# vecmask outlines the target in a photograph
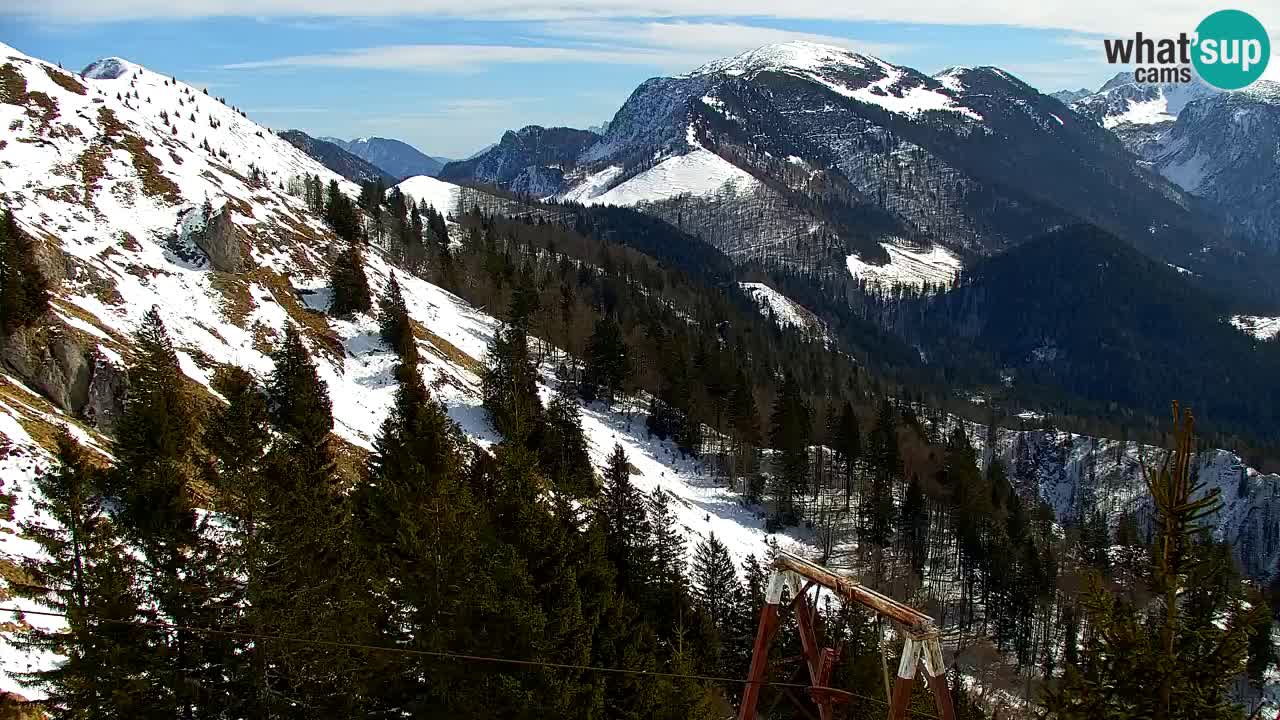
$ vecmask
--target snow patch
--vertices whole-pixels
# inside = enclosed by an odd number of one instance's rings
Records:
[[[962,266],[961,259],[941,245],[935,245],[927,250],[914,250],[889,243],[880,243],[890,257],[890,261],[883,265],[868,264],[855,254],[848,256],[847,266],[852,276],[866,280],[869,285],[878,285],[886,289],[901,285],[921,287],[926,283],[934,285],[952,283]]]

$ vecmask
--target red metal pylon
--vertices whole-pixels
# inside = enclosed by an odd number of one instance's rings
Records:
[[[918,666],[923,661],[927,683],[933,694],[941,720],[955,720],[954,707],[945,676],[945,669],[938,632],[932,618],[897,601],[790,553],[780,552],[773,564],[754,645],[751,665],[738,716],[739,720],[757,720],[756,711],[768,664],[768,651],[779,625],[781,597],[784,587],[790,585],[806,664],[810,679],[809,695],[818,708],[820,720],[832,720],[835,705],[850,701],[850,693],[829,686],[831,673],[839,657],[838,649],[819,647],[815,623],[815,611],[806,594],[814,585],[834,591],[843,601],[858,603],[894,621],[907,636],[889,709],[888,720],[902,720],[905,716]]]

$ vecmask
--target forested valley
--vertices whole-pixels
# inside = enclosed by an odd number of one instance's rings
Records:
[[[381,341],[398,355],[396,400],[371,453],[357,452],[333,432],[332,403],[300,330],[290,325],[264,378],[231,366],[217,372],[215,399],[185,380],[167,328],[154,310],[135,335],[128,398],[108,462],[64,436],[54,465],[36,480],[51,524],[26,527],[45,553],[25,562],[15,593],[48,602],[67,624],[29,633],[23,649],[63,653],[67,662],[23,678],[49,694],[40,706],[52,717],[134,718],[445,717],[718,718],[736,715],[771,557],[740,561],[712,534],[687,547],[664,492],[640,492],[626,451],[617,445],[599,473],[592,466],[580,419],[583,407],[606,408],[697,460],[773,530],[813,532],[821,561],[934,616],[947,633],[949,680],[960,718],[1241,718],[1256,707],[1273,654],[1271,624],[1280,589],[1244,579],[1202,522],[1216,498],[1195,501],[1190,419],[1178,413],[1156,438],[1179,451],[1150,469],[1155,516],[1123,518],[1114,532],[1100,515],[1062,526],[1049,506],[1026,493],[1032,469],[980,458],[972,428],[889,370],[903,345],[867,320],[848,320],[863,334],[844,346],[774,324],[739,288],[724,256],[662,221],[614,208],[484,206],[468,192],[455,208],[435,208],[372,182],[356,201],[310,177],[300,192],[338,238],[329,249],[332,317],[376,316]],[[365,275],[365,257],[374,253],[502,320],[481,367],[483,407],[498,441],[486,449],[463,436],[419,371],[427,329],[410,317],[395,278],[376,297]],[[842,648],[831,684],[856,693],[842,717],[883,718],[897,646],[891,626],[859,608],[828,601],[818,607],[824,642]],[[804,699],[792,691],[801,667],[777,663],[762,694],[772,717],[808,717]],[[25,233],[9,222],[1,239],[6,268],[21,261]],[[35,323],[42,291],[24,288],[14,301],[37,306],[5,317]],[[786,625],[774,651],[778,659],[800,653],[795,626]],[[912,713],[934,713],[926,688],[917,685]]]

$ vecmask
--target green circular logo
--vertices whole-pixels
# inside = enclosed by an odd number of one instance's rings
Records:
[[[1200,77],[1209,84],[1222,90],[1233,90],[1246,87],[1262,76],[1271,54],[1269,38],[1262,24],[1250,14],[1237,10],[1222,10],[1207,16],[1196,28],[1198,38],[1192,53],[1192,61]]]

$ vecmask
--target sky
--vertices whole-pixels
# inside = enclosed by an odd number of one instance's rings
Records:
[[[1046,0],[902,0],[892,3],[779,0],[323,0],[0,0],[0,40],[26,53],[78,69],[103,56],[123,57],[223,96],[268,128],[298,128],[316,136],[399,138],[432,155],[460,158],[498,140],[504,131],[530,125],[588,127],[609,120],[637,85],[649,77],[685,73],[705,62],[773,42],[802,39],[845,47],[931,74],[950,65],[997,65],[1044,91],[1098,87],[1120,68],[1103,61],[1103,37],[1168,36],[1191,30],[1208,13],[1226,6],[1251,12],[1270,30],[1274,52],[1280,53],[1280,0],[1245,0],[1220,7],[1190,0]],[[1274,58],[1266,76],[1280,81],[1280,58]]]

